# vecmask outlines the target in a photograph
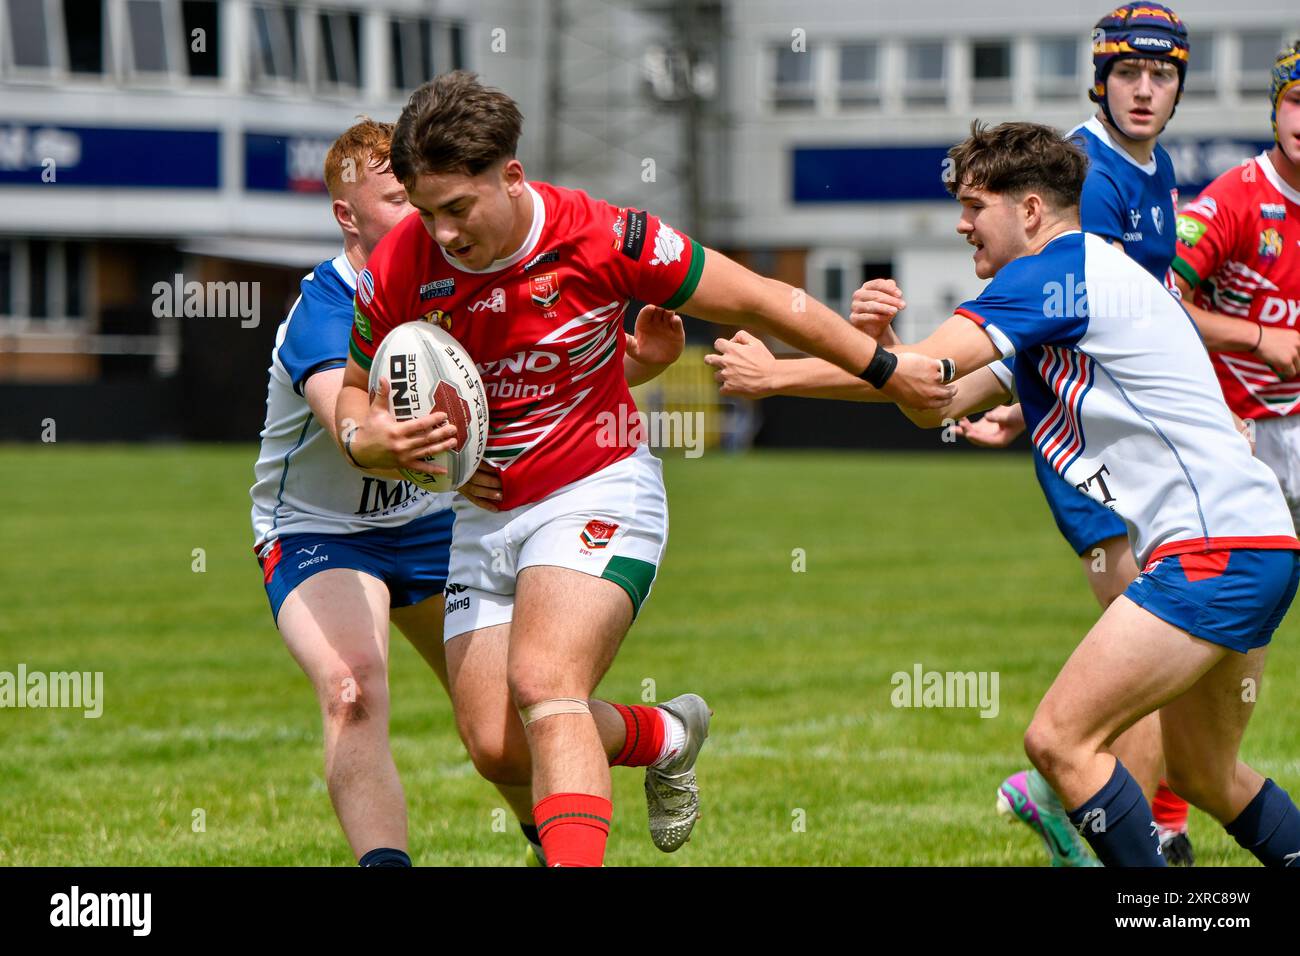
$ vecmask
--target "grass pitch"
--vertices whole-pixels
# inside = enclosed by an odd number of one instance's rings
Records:
[[[698,691],[716,708],[712,735],[699,764],[704,814],[691,843],[671,857],[655,851],[646,834],[641,770],[615,769],[615,815],[609,865],[1041,865],[1046,855],[1025,827],[1002,824],[993,811],[995,787],[1006,774],[1025,765],[1020,738],[1037,701],[1097,612],[1075,558],[1056,533],[1026,458],[1018,455],[715,454],[666,462],[672,514],[669,549],[654,591],[599,694],[630,702]],[[0,479],[8,504],[0,526],[0,671],[103,671],[104,705],[98,720],[70,710],[0,709],[0,865],[345,865],[353,863],[323,785],[319,715],[309,684],[288,655],[272,623],[250,544],[249,501],[253,446],[115,447],[61,445],[0,447]],[[392,659],[393,745],[409,803],[412,855],[419,864],[519,865],[525,844],[495,791],[476,776],[455,734],[449,703],[416,652],[394,631]],[[1278,633],[1243,754],[1257,769],[1300,793],[1300,740],[1293,717],[1300,699],[1300,620],[1294,612]],[[983,719],[976,709],[894,708],[891,675],[924,670],[998,672],[999,712]],[[1201,864],[1253,864],[1217,824],[1193,810],[1192,835]]]

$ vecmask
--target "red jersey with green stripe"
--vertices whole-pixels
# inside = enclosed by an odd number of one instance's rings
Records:
[[[1274,327],[1295,328],[1300,321],[1300,193],[1279,177],[1266,152],[1218,177],[1178,216],[1176,256],[1172,268],[1196,289],[1195,304],[1214,312]],[[1300,379],[1283,380],[1255,354],[1212,352],[1213,363],[1229,407],[1241,418],[1262,418],[1292,415],[1300,411]]]
[[[693,294],[703,268],[704,249],[646,211],[614,206],[578,191],[530,182],[534,215],[531,229],[520,250],[482,270],[469,270],[452,258],[431,238],[416,213],[406,218],[379,243],[358,279],[350,355],[368,371],[379,343],[396,325],[415,320],[437,322],[463,345],[481,374],[489,401],[489,432],[485,461],[502,471],[502,510],[530,503],[632,454],[634,444],[610,440],[610,423],[626,422],[636,409],[624,377],[624,318],[631,299],[676,309]]]

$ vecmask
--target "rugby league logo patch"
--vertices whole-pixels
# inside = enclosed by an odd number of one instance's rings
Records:
[[[529,281],[532,301],[541,308],[551,308],[560,300],[560,289],[558,273],[551,272],[531,277]]]
[[[584,546],[592,550],[605,548],[609,543],[618,528],[618,524],[592,519],[585,527],[580,534],[580,538]]]

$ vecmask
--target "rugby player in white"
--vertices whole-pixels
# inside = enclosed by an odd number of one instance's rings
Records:
[[[961,377],[953,404],[936,412],[903,411],[928,426],[1021,397],[1037,448],[1057,473],[1125,518],[1142,573],[1104,612],[1044,697],[1025,736],[1026,753],[1063,800],[1071,818],[1105,865],[1164,865],[1155,823],[1141,788],[1109,748],[1123,730],[1159,708],[1168,779],[1175,790],[1221,822],[1235,839],[1267,865],[1288,866],[1300,861],[1300,813],[1285,791],[1239,760],[1240,743],[1256,700],[1242,688],[1259,685],[1268,643],[1294,597],[1300,574],[1294,525],[1275,475],[1253,457],[1224,402],[1194,323],[1157,280],[1103,240],[1079,232],[1078,204],[1086,166],[1084,156],[1047,127],[1015,123],[982,130],[951,151],[956,176],[951,188],[964,207],[958,230],[974,247],[976,274],[995,281],[915,349],[926,355],[954,355]],[[825,363],[812,359],[778,363],[777,380],[787,392],[863,397],[864,387]],[[743,340],[711,358],[726,392],[752,393],[755,383],[770,382],[766,360]],[[1061,295],[1071,277],[1082,277],[1087,296],[1082,308],[1064,309]]]

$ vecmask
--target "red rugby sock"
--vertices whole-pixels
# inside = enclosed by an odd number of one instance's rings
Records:
[[[665,729],[663,716],[657,708],[638,705],[613,704],[624,720],[626,727],[626,738],[622,750],[611,762],[611,766],[643,767],[651,765],[658,757],[664,745]]]
[[[1168,788],[1166,781],[1162,779],[1152,804],[1153,816],[1157,824],[1165,830],[1186,831],[1189,810],[1188,803]]]
[[[598,867],[602,865],[612,814],[612,803],[603,797],[578,793],[556,793],[545,797],[534,806],[534,816],[548,866],[581,867]]]

